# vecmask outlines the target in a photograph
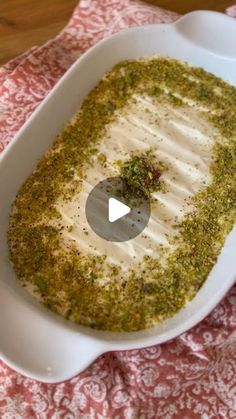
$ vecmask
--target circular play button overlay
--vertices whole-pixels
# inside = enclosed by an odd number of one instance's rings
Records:
[[[120,242],[126,241],[134,238],[142,232],[148,223],[150,216],[150,200],[146,197],[138,198],[127,196],[127,191],[123,179],[120,177],[111,177],[99,182],[92,190],[87,198],[85,211],[88,223],[94,232],[99,236],[107,241]]]

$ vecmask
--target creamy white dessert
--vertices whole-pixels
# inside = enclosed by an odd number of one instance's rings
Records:
[[[56,202],[56,207],[61,216],[61,225],[65,227],[62,231],[62,238],[69,244],[71,240],[81,252],[97,255],[105,254],[107,262],[118,264],[126,271],[133,264],[134,260],[141,260],[143,256],[158,257],[160,264],[174,248],[169,239],[176,235],[177,231],[174,225],[182,220],[187,212],[191,210],[191,197],[210,182],[211,178],[210,170],[212,145],[216,139],[220,140],[219,134],[213,125],[203,119],[196,103],[192,102],[188,108],[182,107],[174,107],[169,104],[157,104],[152,97],[134,95],[122,111],[117,112],[117,119],[108,125],[106,132],[97,146],[97,154],[91,158],[92,166],[88,165],[86,172],[86,178],[83,182],[81,191],[68,201],[61,198]],[[161,161],[169,168],[161,174],[166,186],[166,192],[156,191],[151,195],[158,200],[158,204],[152,206],[151,216],[148,225],[143,232],[133,240],[119,243],[109,242],[99,237],[88,225],[85,211],[86,201],[90,192],[96,184],[106,178],[119,175],[119,167],[114,163],[118,160],[124,163],[132,152],[146,152],[151,148],[157,161]],[[101,165],[97,157],[102,154],[106,159],[106,165]],[[57,226],[58,219],[52,221],[52,225]],[[211,111],[206,107],[207,112]]]
[[[51,309],[76,322],[100,329],[133,331],[149,327],[178,311],[198,291],[217,259],[227,234],[235,222],[236,183],[235,174],[235,127],[236,89],[210,74],[170,59],[154,57],[155,58],[121,63],[109,72],[87,98],[78,112],[55,141],[53,146],[21,189],[13,206],[9,232],[9,243],[11,258],[18,276],[33,294]],[[150,191],[152,203],[150,220],[144,231],[133,239],[121,243],[107,241],[96,235],[87,222],[85,211],[86,200],[94,185],[105,178],[119,176],[122,166],[135,156],[142,156],[151,153],[152,163],[162,167],[160,180],[165,187]]]

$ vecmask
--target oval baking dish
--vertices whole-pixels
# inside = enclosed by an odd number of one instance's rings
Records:
[[[17,280],[8,259],[8,251],[6,235],[8,227],[10,208],[20,186],[33,170],[38,160],[44,153],[65,124],[79,107],[83,99],[113,65],[123,60],[160,54],[186,61],[192,65],[204,68],[232,84],[236,84],[236,44],[231,41],[236,38],[236,20],[215,12],[193,12],[183,17],[173,24],[152,25],[125,30],[99,43],[83,55],[69,70],[56,85],[52,91],[24,125],[0,158],[0,315],[1,319],[0,326],[0,357],[9,365],[27,376],[46,382],[58,382],[69,378],[86,368],[97,356],[108,351],[139,348],[164,342],[179,335],[203,319],[223,297],[233,284],[236,276],[235,252],[236,244],[236,227],[229,235],[217,263],[204,284],[193,300],[173,317],[159,325],[145,331],[126,333],[102,332],[73,324],[53,314],[40,305],[28,295]],[[216,36],[211,36],[217,26]]]

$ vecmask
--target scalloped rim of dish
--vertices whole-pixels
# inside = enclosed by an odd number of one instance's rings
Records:
[[[217,305],[234,283],[236,276],[236,268],[234,251],[236,239],[236,227],[229,235],[218,261],[204,284],[193,300],[183,309],[170,319],[151,329],[129,333],[101,332],[73,324],[48,311],[27,294],[16,279],[7,257],[6,235],[10,205],[20,185],[32,171],[38,159],[46,150],[54,138],[90,90],[101,78],[104,73],[116,63],[124,59],[160,54],[184,60],[195,66],[200,66],[236,85],[236,45],[230,41],[236,37],[236,20],[220,13],[205,11],[198,11],[187,14],[174,23],[143,26],[126,29],[100,42],[91,48],[76,61],[30,117],[0,157],[0,196],[4,196],[4,200],[0,204],[0,223],[3,227],[0,232],[0,315],[2,320],[0,326],[0,357],[8,365],[21,373],[34,379],[49,383],[59,382],[70,378],[83,370],[100,355],[108,351],[136,349],[162,343],[174,338],[197,324]],[[79,92],[75,96],[75,85]],[[36,137],[44,138],[39,142]]]

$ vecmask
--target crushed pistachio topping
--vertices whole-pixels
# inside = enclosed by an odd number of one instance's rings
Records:
[[[35,170],[22,186],[13,204],[8,234],[10,257],[18,278],[25,284],[33,285],[35,292],[46,307],[75,322],[94,328],[115,331],[133,331],[146,328],[173,315],[195,295],[204,282],[215,263],[227,236],[236,221],[236,88],[200,68],[193,68],[173,59],[154,57],[153,58],[121,62],[114,67],[87,96],[77,114],[58,136],[52,146],[38,164]],[[97,146],[104,135],[109,124],[118,119],[119,113],[133,98],[134,93],[146,95],[159,104],[164,103],[174,107],[188,107],[187,101],[193,101],[202,108],[207,107],[208,112],[200,111],[203,119],[208,120],[218,131],[223,141],[215,141],[212,152],[211,181],[196,194],[192,200],[193,210],[187,214],[178,226],[179,232],[172,241],[176,249],[168,258],[164,268],[156,258],[145,257],[125,272],[117,265],[108,263],[105,255],[96,256],[80,252],[75,246],[66,247],[63,241],[59,213],[55,204],[60,197],[67,201],[80,192],[88,163],[95,155],[102,166],[106,165],[106,155],[97,155]],[[122,168],[122,172],[127,182],[134,191],[143,190],[148,196],[159,187],[159,166],[150,159],[130,156]],[[49,225],[51,219],[59,221],[56,226]],[[68,226],[68,233],[73,234],[73,226]]]
[[[130,196],[136,198],[149,198],[152,192],[160,190],[160,180],[161,174],[160,167],[157,166],[156,162],[156,158],[149,152],[132,155],[131,159],[127,160],[121,164],[120,171],[120,175],[124,182],[124,195]]]
[[[106,167],[107,158],[105,154],[103,153],[99,153],[98,157],[97,158],[101,166]]]

